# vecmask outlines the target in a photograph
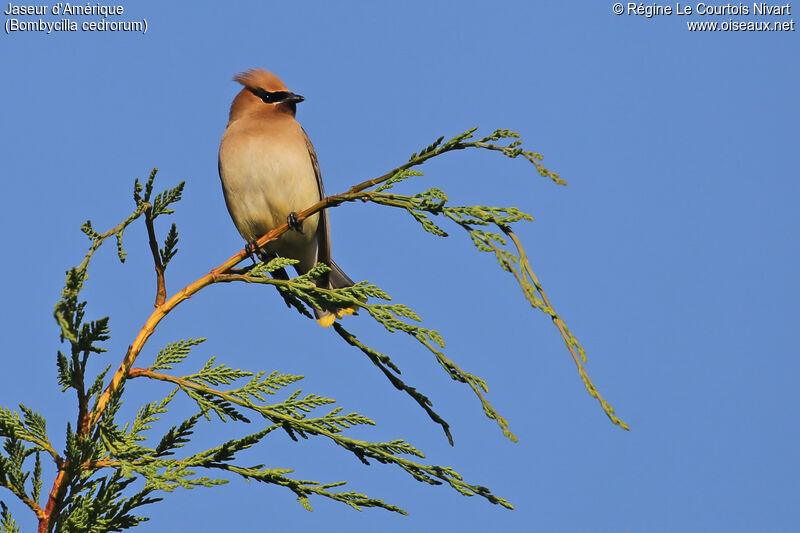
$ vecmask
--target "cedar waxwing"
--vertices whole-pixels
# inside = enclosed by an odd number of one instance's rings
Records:
[[[262,260],[276,256],[299,260],[295,267],[299,275],[306,273],[319,261],[328,265],[332,271],[317,284],[324,288],[341,288],[354,285],[352,281],[331,259],[330,230],[327,209],[306,218],[299,226],[294,218],[296,213],[311,206],[325,196],[316,154],[304,130],[295,119],[296,104],[303,101],[303,97],[291,92],[276,75],[262,69],[250,69],[232,78],[244,86],[232,102],[228,123],[220,144],[218,168],[227,208],[239,233],[248,243],[252,243],[269,231],[288,221],[291,228],[277,240],[269,243],[258,253]],[[337,318],[355,311],[350,308],[339,309],[332,313],[314,308],[319,324],[327,328]],[[289,279],[282,269],[272,274],[276,278]]]

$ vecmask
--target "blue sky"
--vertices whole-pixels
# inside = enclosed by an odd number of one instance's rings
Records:
[[[146,510],[153,519],[141,532],[185,529],[377,531],[790,531],[800,518],[797,501],[800,467],[796,418],[798,246],[800,76],[797,32],[688,32],[684,16],[614,16],[611,2],[443,2],[172,3],[124,2],[125,20],[147,19],[148,33],[17,33],[1,36],[3,124],[0,128],[5,200],[0,216],[7,240],[2,268],[3,374],[0,405],[14,408],[19,401],[46,415],[55,440],[74,417],[73,396],[60,393],[54,376],[59,333],[51,315],[67,268],[81,261],[87,241],[78,228],[89,217],[98,229],[110,228],[131,211],[131,183],[158,166],[161,187],[188,181],[174,218],[181,232],[180,252],[169,269],[170,292],[201,276],[242,247],[225,208],[216,171],[217,148],[237,86],[230,77],[249,67],[269,68],[306,99],[297,114],[315,145],[329,194],[386,171],[441,135],[451,136],[472,127],[513,129],[570,184],[562,188],[539,177],[530,165],[491,153],[453,153],[421,168],[427,174],[405,192],[441,187],[456,204],[517,205],[537,219],[517,228],[553,304],[588,350],[590,376],[633,431],[615,428],[585,391],[557,331],[546,317],[528,307],[512,279],[456,232],[446,241],[424,233],[407,216],[358,204],[332,211],[334,257],[353,279],[369,279],[420,313],[426,324],[444,334],[450,355],[465,368],[487,379],[492,403],[509,421],[520,443],[506,440],[467,389],[449,380],[428,355],[401,337],[381,335],[363,315],[344,324],[398,361],[408,382],[428,394],[453,428],[454,448],[411,400],[394,390],[368,361],[328,331],[287,310],[273,292],[257,286],[212,286],[167,317],[141,357],[144,365],[166,343],[179,338],[208,336],[188,365],[200,366],[210,354],[235,367],[305,374],[302,389],[335,398],[346,411],[361,411],[379,424],[354,434],[369,440],[406,439],[427,453],[429,463],[448,465],[516,505],[512,512],[443,487],[425,486],[382,464],[367,468],[325,441],[294,443],[277,434],[246,455],[248,462],[295,468],[297,477],[327,482],[346,479],[352,488],[406,508],[409,518],[312,499],[313,513],[306,512],[281,488],[235,481],[222,488],[179,492]],[[111,247],[98,254],[85,294],[93,317],[111,315],[112,340],[97,367],[117,363],[152,307],[154,283],[144,229],[136,226],[125,235],[129,261],[120,266]],[[169,390],[137,379],[129,388],[128,412]],[[241,434],[243,428],[205,424],[198,437],[209,446],[220,433]],[[32,514],[13,504],[22,531],[33,531]],[[694,17],[698,20],[792,20],[783,17]]]

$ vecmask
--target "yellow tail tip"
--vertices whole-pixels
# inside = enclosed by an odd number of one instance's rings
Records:
[[[318,322],[320,326],[325,327],[330,327],[334,322],[337,316],[333,314],[329,314],[324,316],[317,319]]]
[[[356,314],[356,308],[352,308],[348,307],[335,310],[334,312],[321,317],[317,318],[318,323],[323,327],[330,327],[334,322],[338,318],[343,318],[344,316]]]
[[[353,308],[348,308],[337,309],[335,313],[337,318],[341,318],[348,315],[352,315],[356,313],[356,310]]]

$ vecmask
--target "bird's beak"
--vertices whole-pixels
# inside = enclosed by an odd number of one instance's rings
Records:
[[[291,92],[280,102],[285,103],[298,103],[303,101],[306,99],[302,96]]]

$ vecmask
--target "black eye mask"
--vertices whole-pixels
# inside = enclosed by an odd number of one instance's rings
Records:
[[[301,96],[288,91],[275,91],[273,92],[267,91],[261,88],[249,88],[250,91],[264,102],[269,104],[286,103],[291,103],[293,104],[304,101],[304,97]]]

